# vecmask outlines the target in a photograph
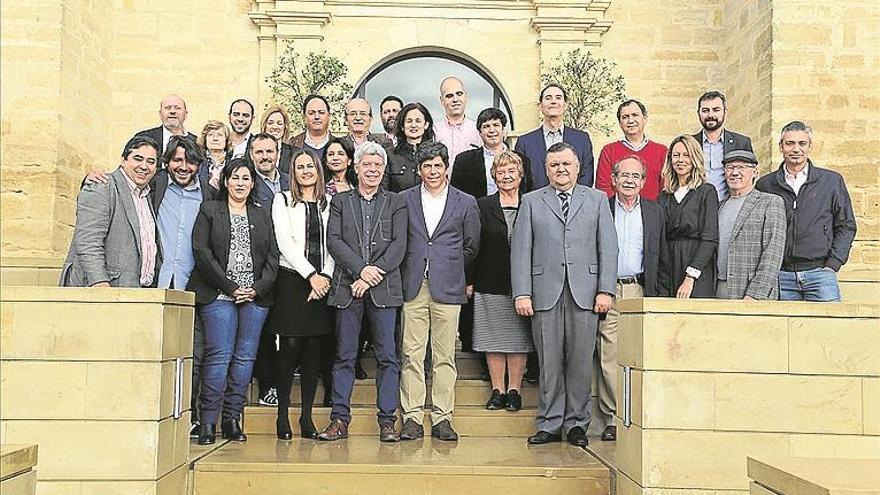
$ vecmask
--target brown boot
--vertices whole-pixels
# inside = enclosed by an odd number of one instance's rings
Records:
[[[400,434],[396,431],[395,427],[395,423],[392,421],[387,421],[379,424],[380,432],[380,441],[389,443],[398,442],[401,440]]]
[[[317,436],[318,440],[325,441],[336,441],[336,440],[348,438],[348,425],[339,419],[335,419]]]

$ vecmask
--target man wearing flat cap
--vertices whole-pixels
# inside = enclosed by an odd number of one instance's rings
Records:
[[[717,261],[718,277],[716,297],[725,299],[778,300],[778,273],[782,263],[786,234],[786,218],[784,204],[779,196],[761,192],[754,188],[757,176],[757,159],[753,152],[745,150],[731,150],[722,159],[725,181],[730,193],[729,197],[719,204],[719,240]]]

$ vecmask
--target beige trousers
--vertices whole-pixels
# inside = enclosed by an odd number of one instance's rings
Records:
[[[433,301],[428,285],[428,281],[424,280],[417,296],[403,305],[403,330],[401,352],[400,402],[403,413],[403,420],[411,419],[419,424],[423,423],[426,392],[424,365],[429,336],[432,354],[432,404],[431,421],[433,426],[444,420],[452,420],[455,386],[457,375],[455,359],[455,347],[459,316],[461,306],[454,304],[444,304]]]
[[[616,392],[618,371],[617,358],[617,343],[619,314],[618,307],[618,300],[626,298],[638,298],[643,297],[643,287],[638,284],[625,284],[616,283],[616,297],[605,319],[599,322],[594,365],[594,374],[597,378],[598,389],[599,409],[606,426],[614,424],[614,416],[616,409]]]

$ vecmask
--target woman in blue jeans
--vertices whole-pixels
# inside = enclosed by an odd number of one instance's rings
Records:
[[[226,164],[222,172],[219,199],[202,203],[193,231],[193,250],[196,263],[187,290],[195,292],[197,308],[205,324],[205,353],[202,366],[201,397],[201,424],[197,442],[202,445],[215,443],[215,426],[222,413],[221,429],[223,438],[243,442],[248,440],[240,425],[247,386],[250,381],[262,327],[273,301],[272,290],[278,268],[279,258],[269,205],[258,205],[250,197],[258,179],[254,165],[243,159],[235,159]]]

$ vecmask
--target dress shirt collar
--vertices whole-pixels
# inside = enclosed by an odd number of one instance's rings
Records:
[[[702,132],[702,143],[705,144],[714,144],[723,143],[724,134],[724,130],[722,129],[719,135],[719,137],[717,141],[713,142],[709,139],[708,135],[704,129]]]
[[[438,194],[432,194],[425,186],[423,182],[420,187],[422,196],[435,199],[438,199],[446,196],[448,192],[449,186],[449,182],[450,181],[446,180],[443,188]]]
[[[484,157],[488,158],[489,157],[495,157],[496,153],[493,152],[484,146],[482,149],[483,149],[483,153]],[[502,143],[501,152],[507,151],[508,150],[507,146]]]
[[[142,187],[138,186],[128,175],[124,170],[122,174],[131,192],[138,197],[146,197],[151,190],[149,184]]]
[[[631,209],[627,209],[627,208],[617,195],[615,195],[615,200],[616,204],[626,212],[630,213],[636,210],[640,205],[640,196],[636,196],[636,200]]]
[[[627,140],[625,136],[621,139],[622,144],[630,150],[634,152],[639,152],[648,144],[649,140],[646,134],[645,134],[641,143],[637,144],[633,144]]]
[[[795,174],[791,174],[788,169],[784,164],[783,167],[785,180],[790,181],[795,181],[799,179],[806,180],[808,176],[808,170],[810,165],[808,161],[802,170]]]
[[[557,134],[557,132],[560,137],[564,135],[564,125],[561,125],[558,130],[552,131],[554,130],[550,130],[545,124],[543,125],[542,126],[542,131],[546,140],[551,134]]]

